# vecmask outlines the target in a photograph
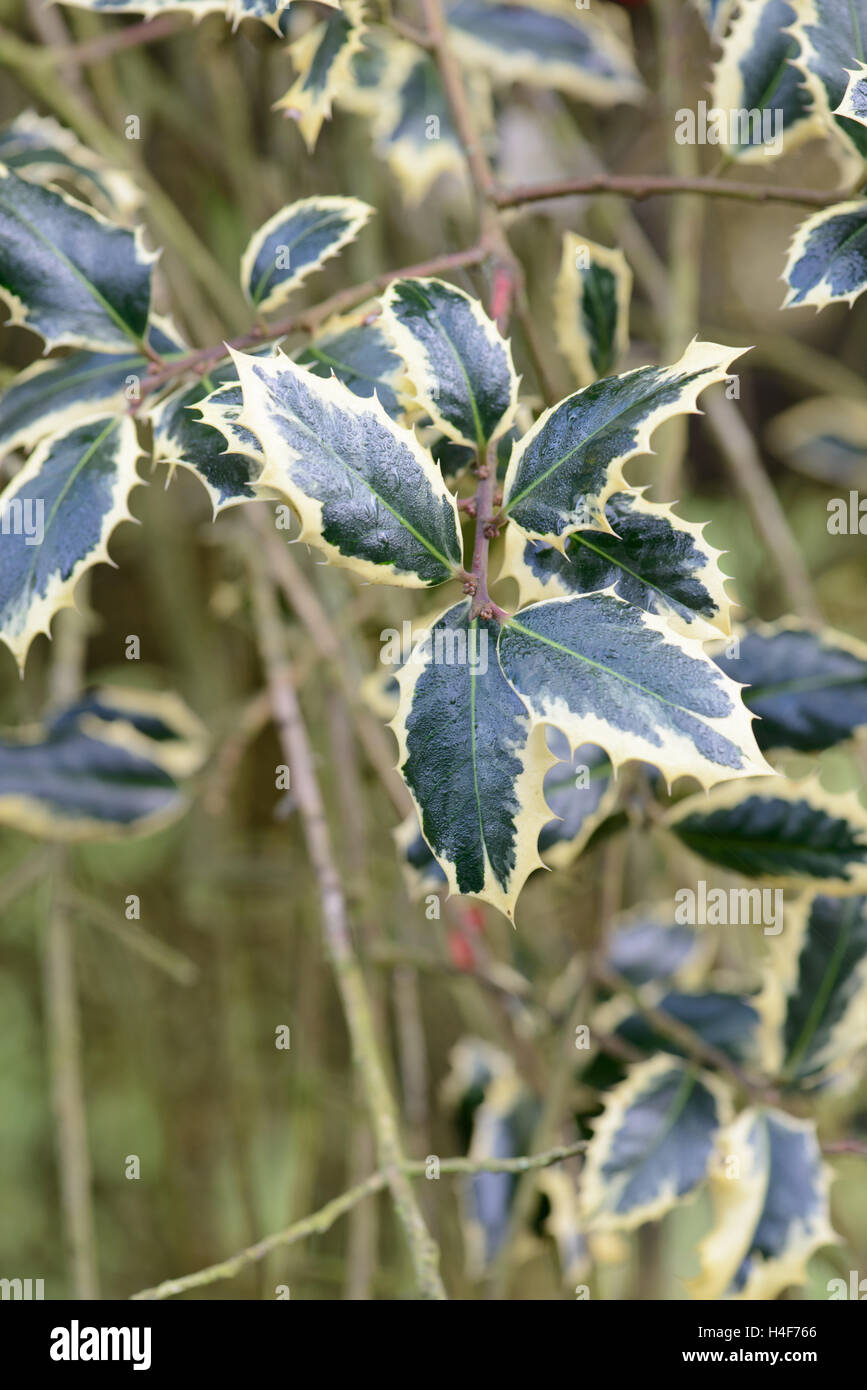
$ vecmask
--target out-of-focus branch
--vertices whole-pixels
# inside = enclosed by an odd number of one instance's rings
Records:
[[[272,584],[257,546],[253,579],[255,618],[260,652],[271,696],[273,714],[283,753],[291,770],[292,787],[302,820],[308,851],[319,890],[323,933],[344,1010],[356,1066],[362,1082],[376,1140],[378,1160],[387,1175],[387,1184],[411,1253],[418,1288],[425,1299],[443,1300],[446,1296],[439,1273],[439,1250],[431,1237],[403,1166],[406,1161],[399,1132],[397,1111],[379,1052],[366,986],[349,929],[345,899],[336,865],[313,755],[285,651],[284,632]]]
[[[135,1300],[163,1300],[193,1289],[234,1277],[250,1264],[262,1259],[271,1252],[328,1230],[336,1220],[367,1197],[382,1191],[389,1185],[389,1175],[381,1170],[332,1200],[318,1211],[278,1233],[271,1235],[224,1261],[191,1274],[167,1281],[132,1295]],[[519,1174],[552,1166],[582,1153],[586,1148],[586,1140],[558,1147],[536,1155],[478,1160],[462,1157],[438,1159],[439,1175],[470,1175],[489,1172]],[[428,1176],[428,1161],[402,1163],[401,1172],[406,1179]]]
[[[726,464],[748,505],[755,524],[765,542],[788,600],[798,615],[809,621],[821,623],[822,615],[808,571],[775,490],[768,477],[752,435],[735,404],[710,391],[705,395],[704,408],[709,426]]]
[[[625,175],[601,173],[589,176],[514,187],[495,191],[495,202],[503,209],[577,195],[617,195],[635,200],[688,193],[717,198],[727,198],[756,203],[777,202],[819,208],[830,206],[848,196],[845,192],[827,192],[806,188],[763,185],[705,176],[659,175]]]
[[[703,198],[692,192],[674,198],[668,221],[668,244],[667,307],[661,326],[663,361],[672,363],[683,353],[698,327],[705,204]],[[664,119],[671,133],[667,141],[667,160],[672,176],[687,181],[696,181],[700,168],[698,148],[695,144],[678,142],[674,137],[676,113],[685,103],[686,46],[684,40],[684,10],[680,0],[656,0],[657,49],[660,71],[660,92]],[[666,422],[657,437],[658,460],[655,471],[660,496],[666,498],[678,496],[688,437],[688,416],[679,415]]]
[[[259,529],[262,539],[267,548],[269,568],[282,593],[306,629],[321,656],[330,663],[340,690],[352,714],[359,740],[371,765],[377,773],[399,814],[405,817],[413,808],[412,798],[395,769],[395,750],[383,728],[360,703],[359,696],[341,658],[341,640],[328,613],[300,567],[291,556],[286,546],[266,524]]]
[[[479,243],[472,247],[432,258],[425,262],[385,272],[366,282],[341,290],[316,305],[266,327],[259,325],[245,333],[209,347],[197,350],[162,367],[145,377],[141,386],[141,399],[178,378],[192,372],[203,373],[209,366],[225,357],[227,345],[240,350],[296,332],[312,333],[329,317],[355,307],[383,290],[395,279],[436,275],[478,264],[489,254],[486,244]]]
[[[84,1301],[99,1298],[95,1227],[81,1055],[81,1027],[75,962],[74,929],[63,900],[63,881],[66,869],[66,851],[57,846],[49,882],[50,903],[47,922],[44,961],[44,989],[59,1183],[64,1236],[67,1247],[73,1296]],[[51,703],[60,705],[74,698],[80,687],[85,654],[85,624],[79,612],[63,613],[57,625],[50,677]]]
[[[157,42],[191,27],[177,15],[160,15],[119,28],[113,28],[105,33],[81,42],[52,47],[45,52],[45,65],[81,67],[98,63],[121,51]]]

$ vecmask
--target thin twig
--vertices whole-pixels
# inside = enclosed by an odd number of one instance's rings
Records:
[[[339,291],[319,303],[268,326],[258,325],[245,333],[209,347],[200,349],[166,364],[143,379],[140,394],[142,399],[175,379],[193,372],[201,374],[209,366],[227,356],[227,346],[240,350],[284,337],[293,332],[313,333],[327,318],[355,307],[383,290],[395,279],[421,277],[441,274],[478,264],[487,256],[488,250],[484,243],[479,243],[470,248],[437,256],[421,263],[385,272],[365,282]]]
[[[799,616],[811,622],[821,623],[822,615],[808,571],[781,504],[764,468],[757,446],[736,405],[710,391],[704,398],[706,419],[725,461],[749,507],[755,524],[764,539],[771,559],[776,568],[787,599]]]
[[[60,904],[69,914],[111,934],[129,950],[165,973],[176,983],[183,986],[193,986],[200,974],[198,965],[186,955],[151,934],[134,921],[116,920],[115,913],[103,905],[71,887],[61,893]]]
[[[73,1297],[86,1301],[99,1298],[91,1177],[81,1060],[81,1035],[72,924],[57,895],[57,882],[65,871],[62,857],[58,858],[47,928],[45,955],[45,988],[47,1031],[50,1050],[53,1102],[56,1130],[58,1171],[64,1232],[68,1251]]]
[[[62,66],[73,65],[80,67],[98,63],[118,52],[156,42],[190,28],[178,15],[161,15],[109,31],[86,41],[54,47],[46,52],[45,59],[46,64]]]
[[[669,208],[668,243],[667,307],[661,322],[663,361],[674,362],[684,351],[697,330],[701,293],[701,274],[705,201],[694,193],[675,198]],[[684,39],[684,11],[680,0],[656,0],[657,46],[660,68],[661,99],[671,131],[677,130],[676,112],[684,106],[688,95],[685,79],[687,49]],[[657,436],[655,473],[661,497],[678,497],[688,438],[688,416],[681,414],[667,420]],[[699,175],[698,145],[681,143],[673,136],[668,143],[667,159],[672,176],[694,181]]]
[[[376,1172],[365,1180],[330,1201],[317,1212],[295,1223],[285,1230],[267,1237],[219,1263],[182,1277],[164,1282],[152,1288],[145,1289],[131,1296],[135,1300],[163,1300],[190,1290],[235,1277],[249,1265],[263,1259],[274,1250],[287,1247],[312,1235],[322,1234],[331,1228],[334,1222],[365,1198],[381,1191],[388,1185],[385,1172]]]
[[[829,1156],[851,1154],[867,1158],[867,1141],[861,1141],[854,1139],[846,1139],[837,1141],[831,1141],[822,1145],[822,1152]]]
[[[378,1161],[387,1174],[388,1186],[410,1250],[419,1290],[425,1299],[443,1300],[446,1296],[439,1273],[439,1251],[428,1230],[411,1186],[401,1167],[405,1161],[399,1130],[397,1111],[379,1052],[367,990],[350,933],[344,895],[335,862],[312,750],[298,703],[286,654],[283,628],[271,581],[264,569],[258,542],[253,590],[257,634],[279,740],[292,776],[292,788],[302,819],[309,854],[319,890],[323,933],[343,1006],[357,1069],[362,1081],[376,1140]]]
[[[501,210],[570,196],[610,194],[640,200],[651,197],[693,193],[709,197],[730,198],[759,203],[776,202],[820,208],[844,200],[847,194],[839,191],[827,192],[806,188],[763,185],[704,176],[690,177],[671,175],[620,175],[602,173],[578,178],[518,186],[495,191],[495,200]]]
[[[98,1262],[83,1074],[80,1011],[76,972],[74,928],[63,902],[66,851],[57,845],[49,881],[49,904],[44,957],[44,989],[63,1234],[67,1247],[73,1296],[84,1301],[99,1298]],[[80,689],[85,661],[86,625],[79,612],[62,613],[56,627],[49,685],[49,701],[54,707],[72,700]],[[85,603],[88,587],[85,576],[84,593],[78,592]]]
[[[384,1190],[391,1182],[388,1172],[379,1171],[330,1201],[318,1211],[280,1232],[271,1235],[219,1263],[141,1291],[131,1296],[135,1300],[161,1300],[235,1276],[276,1249],[288,1246],[313,1235],[324,1233],[343,1215],[367,1197]],[[438,1159],[439,1175],[472,1175],[482,1173],[503,1173],[518,1174],[552,1166],[582,1153],[586,1148],[586,1140],[558,1147],[536,1155],[478,1160],[461,1157]],[[427,1177],[432,1169],[428,1160],[402,1163],[401,1172],[405,1179]]]
[[[493,200],[495,189],[493,174],[485,154],[480,131],[474,118],[465,89],[461,70],[451,51],[448,27],[440,0],[421,0],[428,34],[429,46],[434,54],[457,137],[467,162],[471,178],[480,207]]]
[[[357,688],[353,683],[342,662],[341,639],[315,590],[290,554],[286,544],[282,543],[270,527],[264,526],[261,530],[262,539],[268,550],[270,570],[282,593],[306,629],[319,654],[331,664],[336,680],[352,714],[359,740],[372,767],[377,774],[400,816],[406,816],[413,808],[413,801],[402,779],[397,775],[395,750],[382,726],[362,705]]]

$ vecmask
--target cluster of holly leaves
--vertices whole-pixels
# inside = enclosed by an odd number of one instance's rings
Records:
[[[290,507],[305,543],[365,581],[444,591],[411,656],[381,692],[392,708],[401,769],[419,813],[401,832],[407,862],[422,882],[481,897],[511,916],[525,878],[543,863],[563,864],[624,818],[616,770],[638,763],[668,831],[704,860],[756,886],[790,889],[784,933],[766,940],[770,966],[761,992],[703,987],[664,964],[678,942],[698,951],[697,935],[663,920],[642,924],[646,968],[633,1013],[616,997],[598,1025],[649,1056],[620,1075],[593,1078],[607,1098],[586,1159],[572,1245],[655,1218],[709,1181],[720,1220],[704,1249],[701,1293],[769,1297],[801,1277],[807,1256],[832,1235],[816,1127],[784,1107],[847,1083],[863,1044],[867,947],[867,822],[858,801],[772,772],[779,752],[819,753],[848,741],[867,720],[867,650],[846,636],[785,620],[734,631],[718,552],[668,505],[652,502],[623,473],[663,420],[694,409],[701,390],[727,378],[735,350],[697,340],[675,364],[618,372],[626,345],[630,275],[621,254],[567,234],[555,304],[556,337],[581,389],[537,416],[522,395],[508,344],[472,295],[439,279],[396,281],[381,299],[323,324],[312,341],[281,351],[277,327],[256,351],[228,354],[203,376],[180,367],[190,348],[150,304],[157,259],[131,221],[140,203],[133,186],[54,122],[28,112],[0,134],[0,292],[14,322],[41,336],[46,353],[0,396],[0,446],[12,476],[0,498],[0,636],[20,665],[127,517],[141,457],[191,470],[207,490],[215,513],[262,497]],[[195,719],[175,700],[102,689],[0,743],[0,820],[34,834],[67,841],[149,831],[184,808],[183,782],[201,764],[205,742]],[[753,2],[704,8],[723,41],[714,74],[721,104],[784,109],[786,142],[817,135],[848,161],[867,153],[859,32],[867,32],[867,4]],[[605,66],[619,37],[579,11],[463,0],[449,13],[467,62],[503,85],[526,79],[527,53],[543,64],[545,84],[602,103],[628,99]],[[373,210],[349,197],[313,197],[279,210],[252,238],[240,264],[243,289],[263,323],[279,313],[310,274],[362,231]],[[867,285],[865,203],[857,198],[809,217],[797,232],[785,271],[789,304],[851,302]],[[518,605],[475,612],[457,495],[481,463],[498,460],[498,580],[517,582]],[[354,50],[345,91],[396,124],[381,136],[384,150],[423,139],[407,91],[376,53],[392,42],[386,30]],[[858,415],[817,401],[810,419],[777,421],[780,450],[805,470],[815,458],[851,459]],[[779,1102],[736,1109],[732,1083],[647,1026],[647,1000],[779,1092]],[[420,49],[412,89],[425,110],[436,75]],[[664,804],[663,787],[686,775],[711,792]],[[499,1113],[484,1081],[480,1116],[495,1127]],[[736,1181],[717,1168],[719,1154],[738,1156]],[[310,58],[310,83],[319,82],[328,48]],[[731,159],[766,159],[766,150],[727,149]],[[347,5],[325,27],[354,21]],[[760,69],[779,84],[758,89]]]
[[[587,1298],[590,1289],[622,1290],[629,1267],[628,1233],[701,1196],[707,1209],[705,1237],[674,1269],[673,1291],[701,1299],[771,1299],[809,1280],[808,1263],[822,1247],[837,1243],[828,1201],[832,1174],[822,1155],[815,1114],[822,1101],[857,1084],[864,1044],[866,927],[865,898],[814,892],[787,906],[783,932],[770,938],[761,974],[738,982],[715,966],[712,933],[673,922],[670,902],[632,912],[614,925],[606,940],[599,986],[576,1057],[572,1089],[573,1135],[588,1140],[578,1179],[554,1167],[542,1174],[521,1247],[530,1254],[532,1236],[555,1242],[565,1287]],[[441,1099],[453,1111],[458,1142],[478,1161],[529,1152],[545,1100],[521,1074],[512,1056],[474,1037],[457,1042]],[[463,1223],[470,1275],[479,1279],[493,1267],[514,1225],[515,1177],[481,1172],[465,1181]],[[508,990],[522,1030],[570,1026],[579,971],[539,995],[524,977],[491,981]],[[696,1035],[738,1074],[764,1078],[768,1091],[749,1093],[721,1067],[695,1060],[680,1030]],[[824,1298],[834,1264],[813,1275]]]

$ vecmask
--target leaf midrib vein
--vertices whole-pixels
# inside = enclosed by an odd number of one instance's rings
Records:
[[[106,312],[112,320],[136,345],[143,347],[143,340],[105,298],[97,288],[75,265],[58,246],[53,243],[32,223],[4,198],[0,194],[0,205],[32,235],[40,241],[70,272],[88,291],[94,299]]]

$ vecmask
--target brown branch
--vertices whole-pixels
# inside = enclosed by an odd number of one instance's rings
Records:
[[[475,508],[475,535],[471,571],[465,587],[472,595],[469,620],[479,617],[486,621],[495,616],[501,622],[508,616],[490,598],[487,585],[487,571],[490,540],[497,532],[492,528],[493,500],[496,488],[497,447],[495,443],[488,447],[485,460],[478,468],[479,480],[474,498]]]
[[[749,507],[755,526],[765,542],[770,558],[778,573],[782,589],[797,614],[808,621],[821,624],[822,614],[808,570],[775,489],[768,477],[754,439],[735,403],[709,391],[704,402],[706,420],[727,466]]]
[[[822,1144],[822,1152],[829,1156],[850,1154],[867,1158],[867,1141],[861,1141],[854,1139],[846,1139]]]
[[[73,1298],[84,1300],[99,1299],[99,1274],[91,1163],[87,1129],[80,1001],[74,927],[61,898],[67,867],[66,851],[57,845],[49,875],[49,904],[45,938],[43,971],[46,1021],[61,1214],[61,1228],[69,1263],[69,1275]],[[56,707],[72,699],[81,688],[86,656],[86,626],[79,613],[65,612],[57,624],[50,677],[50,700]]]
[[[170,1280],[132,1295],[133,1300],[163,1300],[193,1289],[234,1277],[250,1264],[262,1260],[275,1249],[284,1248],[310,1236],[326,1232],[340,1216],[351,1210],[362,1200],[381,1191],[388,1185],[390,1175],[380,1170],[328,1203],[318,1211],[280,1232],[271,1235],[221,1262],[177,1279]],[[536,1155],[476,1160],[464,1157],[439,1159],[440,1175],[470,1175],[489,1172],[518,1174],[549,1167],[582,1153],[587,1147],[586,1141],[578,1141],[572,1144],[557,1147]],[[427,1177],[430,1165],[425,1161],[404,1162],[401,1170],[404,1178]]]
[[[464,85],[461,68],[452,55],[447,23],[440,0],[421,0],[428,33],[429,45],[434,55],[457,136],[467,162],[480,210],[494,202],[495,184],[492,169],[484,151],[481,133],[472,113]]]
[[[395,279],[437,275],[479,264],[488,255],[488,247],[483,241],[472,247],[438,256],[421,263],[388,271],[358,285],[341,290],[317,304],[270,325],[257,325],[248,332],[207,348],[199,349],[160,368],[143,379],[140,394],[142,399],[180,376],[191,373],[204,373],[210,366],[226,357],[228,347],[241,350],[284,337],[293,332],[313,333],[319,325],[329,317],[355,307],[383,290]]]
[[[699,194],[709,197],[732,198],[752,202],[776,202],[820,208],[842,201],[849,195],[843,191],[824,192],[806,188],[770,186],[703,176],[689,177],[670,175],[618,175],[602,173],[584,177],[518,186],[494,191],[494,200],[499,208],[506,209],[570,196],[611,194],[636,200],[687,193]]]
[[[284,597],[306,629],[320,656],[330,664],[341,692],[352,714],[358,737],[367,758],[399,814],[404,817],[414,809],[414,803],[404,783],[397,773],[395,748],[382,726],[364,706],[357,686],[347,672],[342,660],[342,639],[314,588],[289,552],[287,545],[282,543],[270,527],[262,527],[262,534],[268,553],[269,568]]]
[[[183,22],[178,15],[160,15],[103,34],[83,42],[53,47],[45,53],[46,64],[85,66],[103,61],[117,52],[152,43],[171,36],[191,27]]]
[[[447,1297],[439,1273],[439,1250],[429,1233],[421,1210],[403,1167],[406,1162],[399,1131],[397,1111],[380,1055],[367,990],[349,928],[345,898],[334,857],[325,809],[316,773],[314,756],[295,692],[292,671],[285,653],[284,631],[273,587],[257,540],[253,578],[253,595],[258,643],[271,697],[275,725],[283,754],[291,770],[292,784],[319,893],[323,933],[350,1036],[354,1060],[365,1092],[378,1155],[410,1251],[420,1294],[426,1299],[443,1300]]]
[[[523,294],[524,286],[522,268],[509,243],[498,208],[494,175],[484,150],[482,134],[467,96],[462,71],[451,51],[447,24],[441,0],[422,0],[428,35],[457,135],[467,161],[477,204],[482,244],[486,245],[494,261],[489,310],[501,333],[507,333],[509,319],[517,297]],[[489,445],[483,458],[480,444],[477,460],[478,484],[474,497],[475,537],[471,571],[465,577],[465,591],[472,595],[470,618],[505,620],[508,616],[491,601],[487,588],[487,569],[489,542],[496,533],[496,526],[492,525],[497,467],[497,447]]]

